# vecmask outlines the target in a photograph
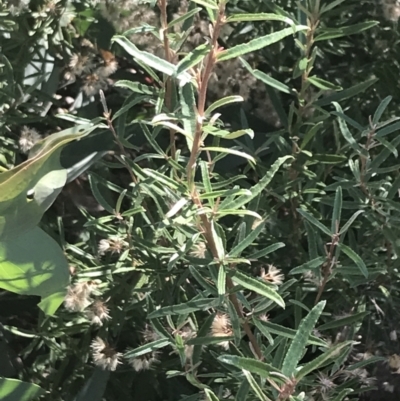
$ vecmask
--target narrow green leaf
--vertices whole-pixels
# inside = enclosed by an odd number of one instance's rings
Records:
[[[193,8],[193,9],[189,11],[185,14],[178,17],[168,23],[168,28],[170,28],[174,26],[183,22],[192,17],[200,11],[203,9],[199,8]],[[183,31],[185,31],[184,28]]]
[[[120,80],[116,82],[114,86],[117,87],[127,88],[136,93],[147,95],[157,95],[159,91],[158,89],[154,87],[148,86],[144,84],[127,80]]]
[[[38,399],[42,395],[46,393],[42,388],[35,384],[21,381],[16,379],[0,378],[0,399],[3,401],[29,401]]]
[[[235,397],[235,401],[240,401],[247,400],[247,398],[250,388],[250,386],[247,380],[243,380],[241,384],[240,385]]]
[[[172,64],[163,59],[156,56],[150,53],[143,51],[139,50],[127,37],[121,35],[117,35],[112,38],[112,42],[115,42],[125,49],[127,53],[134,57],[134,59],[142,62],[148,66],[169,76],[175,75],[176,71],[176,67]]]
[[[297,209],[298,213],[299,213],[310,223],[326,234],[330,236],[334,235],[333,234],[330,230],[319,221],[313,216],[304,210],[300,209]]]
[[[236,310],[232,302],[228,299],[228,312],[230,319],[234,335],[234,340],[237,347],[240,343],[242,335],[241,334],[241,329],[240,320]]]
[[[318,100],[314,104],[317,106],[325,106],[329,105],[334,101],[338,102],[347,99],[356,95],[363,92],[371,86],[375,84],[379,80],[376,78],[374,78],[355,85],[349,88],[344,90],[324,97]]]
[[[246,14],[242,13],[244,14],[234,14],[228,17],[226,21],[227,23],[234,22],[257,21],[269,21],[273,20],[276,21],[280,21],[288,23],[289,25],[293,25],[294,21],[289,18],[288,17],[276,14],[268,13],[262,13]]]
[[[339,227],[341,218],[342,202],[343,202],[342,195],[342,189],[339,185],[339,187],[337,187],[335,196],[334,205],[331,224],[331,230],[333,233],[337,233],[339,231]]]
[[[214,152],[231,154],[245,158],[255,163],[255,159],[251,156],[246,153],[230,148],[212,147],[204,147],[200,149],[202,150],[206,150]]]
[[[286,28],[280,31],[276,32],[254,39],[247,43],[238,45],[234,47],[224,51],[220,52],[217,56],[217,60],[220,61],[228,60],[234,58],[236,58],[245,54],[256,51],[268,46],[281,40],[288,36],[295,34],[296,32],[308,30],[308,26],[298,25],[290,28]]]
[[[330,348],[324,353],[302,367],[295,375],[296,380],[299,381],[312,372],[317,369],[331,359],[338,355],[342,349],[346,347],[351,345],[354,341],[347,341],[338,344]]]
[[[339,248],[355,263],[360,270],[363,275],[367,278],[369,274],[368,275],[368,270],[365,264],[359,255],[352,250],[351,248],[346,245],[340,243],[339,245],[338,243]]]
[[[379,137],[387,136],[388,135],[399,130],[400,130],[400,122],[398,122],[387,126],[386,127],[381,129],[376,132],[376,136]]]
[[[261,81],[267,85],[280,91],[284,93],[288,93],[289,94],[291,93],[291,89],[285,84],[275,79],[263,72],[258,70],[254,70],[247,61],[242,58],[240,58],[240,60],[243,65],[253,76]]]
[[[266,174],[256,185],[251,188],[251,195],[247,196],[248,195],[241,196],[234,200],[224,200],[220,205],[219,210],[230,209],[237,209],[249,202],[261,193],[264,189],[271,181],[276,173],[282,165],[284,163],[288,160],[292,158],[292,156],[286,156],[280,158],[274,163]]]
[[[288,377],[291,377],[295,374],[297,366],[303,356],[306,345],[309,338],[314,328],[316,323],[322,312],[325,306],[326,301],[321,301],[316,305],[306,317],[302,320],[300,325],[294,338],[287,352],[283,362],[282,371],[283,374]]]
[[[336,7],[345,1],[347,0],[334,0],[329,3],[323,4],[320,11],[320,15],[322,15],[328,11]]]
[[[217,287],[218,291],[218,295],[222,295],[222,296],[226,294],[226,275],[225,266],[221,264],[219,268],[218,277]]]
[[[148,353],[153,351],[157,349],[163,348],[171,344],[169,339],[163,338],[148,343],[141,346],[133,350],[128,351],[124,354],[124,358],[128,359],[140,356]]]
[[[204,58],[210,51],[211,47],[207,44],[202,44],[189,53],[177,64],[176,69],[176,74],[178,75],[200,63]]]
[[[356,141],[353,137],[347,126],[347,125],[344,119],[340,117],[337,118],[340,130],[344,138],[357,153],[361,153],[361,151],[360,147]],[[340,105],[336,102],[332,102],[338,112],[343,113],[343,111]]]
[[[249,135],[252,140],[254,137],[254,131],[251,129],[240,129],[242,130],[235,131],[228,134],[224,136],[224,139],[236,139],[245,135]]]
[[[191,0],[196,3],[215,10],[218,10],[218,6],[215,1],[209,0]]]
[[[314,86],[322,90],[334,90],[336,91],[344,89],[340,86],[332,83],[323,79],[319,78],[315,76],[312,76],[307,79],[313,86]]]
[[[105,210],[111,214],[114,214],[114,209],[106,200],[101,193],[98,187],[98,181],[95,177],[94,174],[89,174],[89,176],[88,176],[91,189],[92,193],[96,200]]]
[[[285,244],[281,242],[279,242],[271,245],[254,253],[249,256],[248,255],[248,259],[253,260],[257,260],[283,247],[285,247]]]
[[[171,315],[187,314],[201,310],[207,309],[218,306],[221,300],[214,298],[198,298],[190,301],[186,303],[183,303],[171,306],[163,307],[152,312],[148,316],[149,319],[152,319],[164,316]]]
[[[243,373],[250,385],[254,392],[261,401],[271,401],[263,392],[259,385],[258,384],[249,371],[242,369]]]
[[[252,320],[256,326],[260,331],[260,332],[268,338],[269,333],[275,334],[281,337],[290,339],[294,339],[297,333],[297,330],[291,329],[271,322],[267,322],[261,321],[257,319]],[[311,335],[307,341],[307,345],[314,345],[325,348],[327,347],[327,343],[315,336]]]
[[[239,102],[243,102],[244,100],[242,96],[228,96],[223,98],[216,101],[209,106],[205,112],[205,116],[210,116],[213,111],[228,104]]]
[[[345,233],[350,227],[351,225],[356,219],[360,214],[364,213],[364,210],[359,210],[355,212],[350,218],[343,226],[340,230],[339,233],[339,235],[341,235]]]
[[[234,339],[233,336],[207,336],[205,337],[196,337],[191,339],[186,343],[189,345],[200,345],[204,346],[207,345],[218,344],[224,342],[231,341]]]
[[[223,355],[218,357],[218,360],[224,363],[235,366],[239,369],[244,369],[252,373],[259,375],[263,378],[269,377],[271,372],[277,372],[277,369],[273,367],[273,366],[255,359],[248,358],[230,355]]]
[[[79,393],[74,399],[73,401],[102,401],[107,385],[109,378],[111,372],[108,370],[104,370],[100,368],[95,368],[91,377],[87,380],[85,384]]]
[[[217,292],[215,287],[212,286],[203,276],[194,266],[189,266],[189,269],[192,275],[199,284],[206,290],[210,292],[211,293],[209,294],[216,295]]]
[[[196,114],[195,110],[196,108],[196,104],[193,85],[189,82],[184,85],[179,87],[181,111],[182,111],[182,118],[184,130],[187,136],[185,136],[189,150],[191,151],[193,144],[193,140],[195,135],[196,127]]]
[[[239,257],[241,254],[241,252],[251,245],[254,241],[257,238],[264,228],[265,224],[265,220],[259,224],[257,226],[252,232],[241,241],[229,252],[228,257]]]
[[[270,286],[263,282],[254,278],[250,277],[243,273],[235,269],[234,275],[232,276],[232,280],[236,283],[241,285],[246,288],[270,299],[276,303],[283,308],[285,308],[285,304],[281,296]]]
[[[339,327],[350,325],[353,323],[362,321],[368,314],[369,316],[369,312],[360,312],[346,317],[345,317],[334,320],[331,321],[318,327],[317,328],[318,331],[321,331]]]
[[[373,124],[377,124],[382,116],[387,107],[391,101],[392,100],[392,96],[387,96],[386,98],[382,100],[382,101],[375,112],[372,121]]]
[[[307,272],[307,271],[315,269],[319,267],[325,262],[326,258],[327,257],[318,257],[316,258],[311,260],[303,264],[292,269],[289,274],[301,274]]]
[[[209,401],[220,401],[218,397],[215,394],[215,393],[210,390],[211,389],[205,388],[204,391]]]
[[[377,21],[368,21],[364,22],[345,27],[329,28],[321,29],[320,34],[315,38],[315,42],[343,37],[343,36],[347,36],[360,33],[373,27],[380,23]]]
[[[351,389],[344,389],[331,401],[343,401],[343,399],[348,395],[350,394],[355,390]]]

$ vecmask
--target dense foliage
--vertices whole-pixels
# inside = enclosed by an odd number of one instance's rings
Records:
[[[142,401],[251,400],[334,401],[399,397],[396,374],[400,372],[399,328],[400,166],[397,162],[400,143],[398,22],[400,6],[396,0],[348,0],[147,0],[4,0],[0,5],[0,400],[93,401]]]

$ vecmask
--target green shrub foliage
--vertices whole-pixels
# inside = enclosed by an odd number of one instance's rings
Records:
[[[375,388],[388,400],[397,390],[391,380],[400,369],[397,335],[399,316],[399,148],[398,22],[400,9],[397,1],[349,0],[146,0],[4,0],[0,6],[0,399],[10,401],[30,400],[63,401],[215,401],[219,400],[306,401],[368,400]]]

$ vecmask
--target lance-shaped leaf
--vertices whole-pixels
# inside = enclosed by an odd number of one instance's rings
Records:
[[[259,375],[264,378],[269,377],[271,372],[280,372],[276,368],[269,364],[254,359],[236,356],[230,355],[223,355],[218,357],[218,360],[224,363],[235,366],[239,369],[244,369],[252,373]]]
[[[46,392],[36,384],[24,382],[16,379],[0,378],[0,399],[3,401],[26,401],[35,400]]]
[[[368,275],[368,270],[364,262],[359,255],[346,245],[340,243],[338,245],[341,251],[347,255],[357,266],[360,270],[363,275],[367,278],[369,274]]]
[[[285,304],[281,296],[269,285],[261,281],[247,275],[243,273],[236,269],[232,277],[233,282],[241,285],[247,289],[255,292],[273,301],[283,308],[285,308]]]
[[[102,368],[96,368],[91,377],[87,381],[82,389],[79,393],[74,399],[73,401],[99,401],[103,400],[104,393],[106,389],[110,374],[110,371],[101,369]]]
[[[261,49],[277,42],[283,39],[288,36],[295,34],[296,32],[308,30],[308,26],[298,25],[288,28],[286,28],[280,31],[276,32],[254,39],[247,43],[238,45],[231,48],[227,50],[223,51],[218,54],[217,59],[219,61],[229,60],[230,59],[239,57],[245,54],[253,52]]]
[[[326,301],[321,301],[314,307],[306,317],[302,320],[298,329],[296,335],[291,344],[288,350],[284,359],[282,368],[282,372],[285,376],[290,377],[294,375],[296,371],[297,366],[299,362],[303,356],[305,348],[312,331],[315,327],[316,323],[322,312],[325,306]]]
[[[232,200],[233,199],[227,199],[222,202],[219,207],[219,210],[233,209],[237,209],[241,207],[249,202],[261,193],[264,189],[271,181],[276,173],[279,169],[283,163],[292,158],[292,156],[286,156],[278,159],[271,167],[264,177],[262,177],[258,183],[250,189],[251,191],[251,195],[244,195]]]
[[[210,45],[202,44],[189,53],[177,64],[176,69],[176,73],[179,74],[193,67],[202,61],[207,54],[209,53],[211,48]]]
[[[128,351],[124,354],[124,358],[128,359],[137,357],[148,353],[158,349],[166,347],[166,346],[171,344],[170,340],[166,338],[162,338],[148,343],[141,346],[133,350]]]
[[[346,341],[338,344],[332,347],[327,351],[302,367],[295,375],[295,378],[299,381],[306,376],[323,365],[328,361],[338,355],[343,348],[349,346],[354,342],[350,341]]]
[[[252,244],[255,239],[257,238],[264,228],[265,224],[265,221],[262,221],[252,232],[251,230],[250,234],[241,241],[230,251],[228,256],[231,257],[236,257],[240,256],[241,252]]]
[[[24,295],[34,295],[42,297],[42,301],[39,305],[46,314],[54,314],[62,302],[65,296],[67,286],[69,282],[69,273],[68,264],[62,251],[58,244],[47,234],[36,226],[35,228],[22,234],[16,238],[6,241],[0,241],[0,287],[9,291]]]
[[[80,138],[88,134],[97,127],[90,125],[84,125],[68,129],[52,135],[41,141],[31,150],[28,160],[16,167],[0,174],[0,240],[7,240],[15,237],[35,227],[41,219],[44,213],[51,205],[61,191],[67,179],[67,171],[60,165],[60,153],[63,146],[72,141]]]
[[[256,13],[248,14],[242,13],[244,14],[234,14],[228,17],[226,21],[227,23],[234,22],[257,21],[270,21],[272,20],[285,22],[290,25],[294,24],[293,20],[285,16],[276,14],[268,13]]]

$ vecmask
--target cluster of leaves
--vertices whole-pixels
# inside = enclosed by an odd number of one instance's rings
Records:
[[[157,27],[146,24],[118,33],[103,15],[110,2],[39,2],[30,5],[32,15],[6,7],[0,10],[1,36],[4,42],[0,74],[1,169],[0,178],[0,279],[1,295],[0,345],[6,356],[0,366],[0,394],[6,400],[182,400],[249,400],[336,401],[358,399],[375,386],[373,368],[386,360],[391,368],[400,369],[396,346],[398,314],[399,193],[400,183],[398,157],[400,124],[392,100],[399,88],[387,84],[388,62],[396,56],[387,34],[397,35],[394,28],[369,16],[375,6],[369,1],[268,1],[208,0],[144,2],[122,0],[112,5],[122,10],[146,7],[160,20]],[[274,129],[257,119],[244,103],[251,101],[234,93],[211,102],[209,96],[216,68],[233,62],[265,87],[267,102],[280,120]],[[32,146],[27,159],[18,151],[16,134],[26,124],[42,133],[54,132]],[[136,35],[150,35],[159,45],[153,48],[138,45]],[[203,24],[201,44],[193,46],[192,33]],[[34,296],[42,297],[37,309]],[[383,52],[377,57],[376,42]]]

